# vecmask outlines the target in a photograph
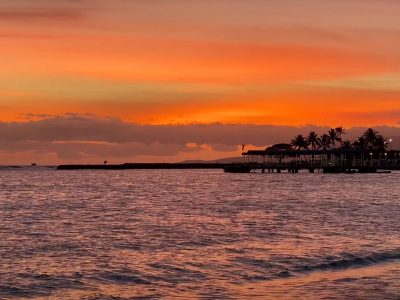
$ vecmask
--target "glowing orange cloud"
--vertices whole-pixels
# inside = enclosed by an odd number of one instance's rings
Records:
[[[400,86],[397,81],[400,71],[400,51],[397,37],[400,30],[399,18],[392,12],[400,9],[399,3],[384,0],[385,4],[363,3],[353,0],[322,4],[316,0],[308,0],[298,9],[292,10],[296,2],[274,3],[270,1],[237,1],[233,4],[224,0],[213,2],[167,0],[162,3],[121,1],[111,7],[108,1],[100,0],[95,4],[90,1],[39,1],[33,6],[5,0],[0,5],[0,120],[21,120],[30,114],[43,115],[58,115],[66,113],[88,113],[119,118],[135,122],[156,124],[201,122],[294,124],[349,125],[397,124],[398,120]]]

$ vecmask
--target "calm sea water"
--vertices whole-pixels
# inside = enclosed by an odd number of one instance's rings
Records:
[[[400,294],[400,173],[339,175],[329,174],[225,174],[221,171],[135,171],[65,171],[29,170],[0,170],[0,299],[180,299],[398,299]]]

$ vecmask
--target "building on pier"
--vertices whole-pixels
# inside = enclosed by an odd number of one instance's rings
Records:
[[[301,169],[308,169],[311,173],[316,170],[328,173],[351,172],[375,172],[379,169],[397,169],[400,165],[400,151],[396,151],[392,150],[384,153],[375,153],[364,150],[350,149],[325,149],[311,150],[307,149],[301,150],[286,149],[282,150],[268,148],[264,150],[250,150],[242,153],[243,158],[243,164],[247,166],[251,166],[251,169],[260,169],[264,172],[267,171],[271,172],[275,171],[280,172],[283,170],[296,173]]]

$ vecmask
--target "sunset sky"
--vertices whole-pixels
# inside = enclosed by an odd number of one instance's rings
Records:
[[[0,164],[37,162],[41,163],[98,162],[104,158],[114,162],[135,161],[178,161],[184,159],[206,159],[238,155],[238,145],[247,144],[263,146],[282,138],[314,128],[320,133],[330,126],[343,126],[356,132],[370,126],[380,126],[385,134],[400,136],[400,0],[284,0],[0,0]]]

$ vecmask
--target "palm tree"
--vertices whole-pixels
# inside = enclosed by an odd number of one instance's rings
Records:
[[[307,144],[312,147],[310,148],[313,150],[318,149],[316,148],[320,146],[320,141],[318,135],[313,131],[311,131],[308,135],[306,139]]]
[[[364,151],[368,149],[368,144],[365,137],[363,136],[359,138],[353,143],[353,147],[356,149],[360,150],[364,150]]]
[[[308,135],[306,139],[307,144],[312,147],[310,148],[313,150],[318,149],[316,148],[320,146],[320,143],[319,138],[317,133],[313,131],[311,131]],[[312,161],[312,164],[316,163],[315,162],[315,157],[314,152],[311,157]]]
[[[330,139],[330,141],[333,147],[331,148],[335,148],[336,144],[336,141],[341,142],[341,139],[340,139],[338,134],[336,130],[332,128],[328,131],[328,135]]]
[[[364,139],[365,139],[366,145],[367,147],[368,145],[369,149],[372,149],[378,137],[378,135],[379,133],[371,128],[368,128],[363,135]]]
[[[306,149],[308,148],[308,144],[306,140],[303,135],[296,135],[291,142],[292,147],[296,150]]]
[[[381,135],[377,135],[373,146],[373,150],[379,153],[383,153],[386,152],[388,145],[387,138],[386,138]]]
[[[345,130],[344,128],[340,126],[340,127],[335,128],[336,133],[338,137],[338,139],[340,142],[341,144],[342,142],[342,136],[346,134]]]
[[[331,141],[330,137],[326,134],[323,134],[322,137],[319,138],[319,142],[320,146],[321,149],[325,150],[329,149],[331,145]]]

